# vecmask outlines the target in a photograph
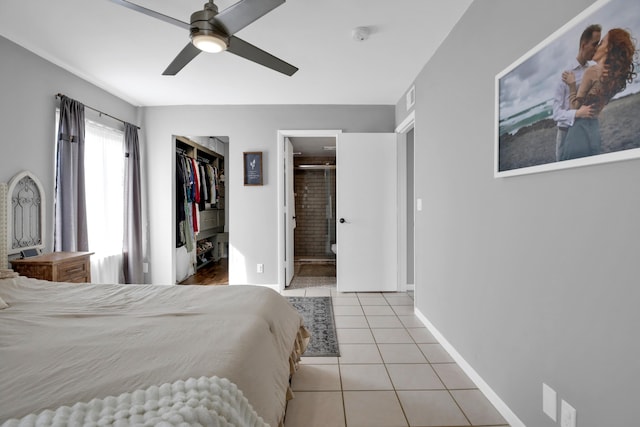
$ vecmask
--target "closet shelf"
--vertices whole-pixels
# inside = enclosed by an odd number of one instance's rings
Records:
[[[197,265],[196,269],[200,269],[216,261],[214,260],[216,259],[210,259]]]

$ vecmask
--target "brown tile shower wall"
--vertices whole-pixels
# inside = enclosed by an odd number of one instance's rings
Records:
[[[296,194],[296,227],[294,235],[294,240],[295,249],[294,254],[296,258],[335,258],[327,243],[327,233],[331,232],[334,236],[330,241],[335,242],[335,226],[329,229],[327,218],[327,193],[324,170],[296,170],[294,176],[294,190]],[[330,182],[332,221],[335,221],[335,184],[336,170],[327,170],[331,177]],[[294,164],[323,164],[329,161],[335,164],[335,159],[319,158],[296,158]]]

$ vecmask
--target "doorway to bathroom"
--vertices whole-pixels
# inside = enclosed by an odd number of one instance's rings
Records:
[[[295,226],[293,230],[293,277],[289,285],[290,289],[314,287],[336,287],[336,281],[336,137],[294,137],[290,139],[293,158],[293,207]]]
[[[296,225],[295,194],[293,182],[294,172],[294,152],[298,153],[291,140],[300,137],[304,140],[330,136],[336,145],[336,211],[333,222],[336,226],[336,270],[335,285],[320,284],[316,282],[315,286],[334,287],[336,292],[372,292],[404,290],[398,276],[398,262],[394,262],[398,257],[398,211],[402,208],[398,204],[398,163],[397,135],[393,133],[344,133],[340,130],[278,130],[278,152],[279,186],[278,191],[279,217],[278,249],[280,264],[278,282],[280,291],[291,287],[295,271],[295,250],[294,246]],[[315,145],[325,151],[333,151],[325,148],[325,143]]]

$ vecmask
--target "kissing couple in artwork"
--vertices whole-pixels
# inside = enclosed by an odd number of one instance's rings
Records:
[[[629,31],[619,28],[612,28],[598,43],[589,66],[585,69],[581,81],[577,81],[574,71],[563,71],[562,80],[568,89],[569,107],[574,110],[580,110],[581,114],[576,114],[574,124],[566,129],[566,135],[558,148],[558,160],[566,160],[600,154],[603,151],[598,118],[600,113],[614,96],[625,89],[627,84],[632,82],[637,75],[634,60],[637,54],[635,43]],[[599,37],[599,26],[591,26],[593,37]],[[588,49],[581,38],[581,53],[583,48]],[[593,31],[594,27],[598,30]]]

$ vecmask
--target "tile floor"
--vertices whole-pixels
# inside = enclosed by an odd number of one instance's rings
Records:
[[[288,403],[285,427],[349,427],[508,426],[508,424],[413,313],[413,297],[407,293],[350,293],[338,294],[334,287],[309,288],[285,290],[283,295],[300,296],[332,296],[341,357],[302,358],[300,368],[293,378],[292,387],[296,397]]]

